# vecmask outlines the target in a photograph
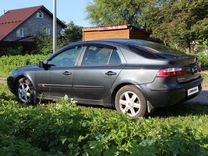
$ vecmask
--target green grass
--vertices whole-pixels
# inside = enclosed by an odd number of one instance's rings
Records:
[[[42,104],[37,106],[23,107],[17,102],[15,97],[11,94],[6,85],[0,85],[0,155],[88,155],[146,155],[150,156],[161,155],[201,155],[208,155],[208,106],[197,104],[182,104],[169,108],[157,109],[149,118],[136,120],[132,120],[125,116],[120,115],[114,110],[110,109],[85,107],[76,105],[63,100],[57,101],[50,104]]]
[[[208,105],[202,105],[194,103],[182,104],[173,107],[158,109],[146,119],[132,120],[126,116],[122,116],[112,109],[96,108],[77,106],[64,100],[57,101],[53,103],[43,104],[36,106],[22,107],[8,89],[6,85],[0,85],[0,155],[89,155],[149,155],[147,156],[168,155],[208,155],[208,123]],[[0,77],[7,77],[10,71],[28,65],[37,63],[49,57],[45,55],[28,55],[24,56],[0,57]],[[203,72],[204,82],[204,86],[208,86],[208,74]]]
[[[23,55],[25,56],[21,55],[18,55],[14,56],[4,56],[0,57],[0,77],[7,77],[11,71],[12,71],[19,68],[29,65],[36,64],[40,61],[43,61],[48,57],[50,56],[46,55]]]

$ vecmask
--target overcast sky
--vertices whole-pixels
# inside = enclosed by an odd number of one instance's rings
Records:
[[[85,9],[88,4],[89,4],[90,0],[57,0],[57,9],[58,7],[57,14],[59,19],[68,23],[72,20],[76,24],[84,27],[88,27],[92,26],[90,23],[90,21],[86,19],[87,13],[86,15]],[[4,12],[4,10],[6,11],[14,9],[29,7],[43,5],[52,12],[53,10],[53,0],[0,0],[0,14],[1,16]]]

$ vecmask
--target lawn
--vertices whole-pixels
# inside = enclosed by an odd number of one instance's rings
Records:
[[[190,104],[181,104],[170,108],[160,109],[156,111],[149,117],[145,119],[131,120],[126,116],[119,115],[116,111],[111,109],[84,107],[62,100],[47,104],[41,104],[37,106],[22,107],[17,103],[16,99],[9,91],[6,85],[0,85],[0,92],[0,155],[107,155],[146,155],[151,156],[162,155],[166,156],[177,155],[201,155],[199,156],[208,155],[208,123],[208,106],[198,104],[194,103]]]
[[[48,103],[43,103],[37,106],[22,107],[17,101],[15,97],[11,94],[6,85],[0,84],[0,155],[87,155],[139,155],[157,156],[186,155],[201,156],[208,155],[208,124],[208,105],[201,105],[196,103],[182,104],[169,108],[158,109],[152,114],[148,118],[136,120],[131,120],[126,116],[121,116],[114,109],[95,108],[79,106],[66,100],[62,100]],[[23,66],[37,63],[49,57],[45,55],[35,55],[33,56],[27,55],[25,56],[0,57],[0,77],[7,77],[10,71]],[[208,73],[202,73],[204,80],[204,86],[208,87]]]
[[[29,65],[36,64],[41,61],[44,61],[47,57],[48,59],[49,55],[23,55],[25,56],[21,55],[17,55],[15,56],[4,56],[0,57],[0,78],[5,77],[7,77],[11,71],[16,69],[19,68]]]

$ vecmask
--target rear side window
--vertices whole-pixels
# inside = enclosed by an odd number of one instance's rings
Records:
[[[136,46],[130,45],[128,46],[130,50],[138,54],[143,57],[151,59],[163,58],[158,55],[149,51],[142,49]]]
[[[121,64],[121,60],[117,52],[115,51],[113,51],[109,62],[110,65],[120,65]]]
[[[121,64],[121,62],[120,58],[118,54],[114,49],[103,47],[89,46],[89,48],[88,46],[84,55],[83,60],[81,65],[84,66],[95,66],[112,65],[116,65]]]

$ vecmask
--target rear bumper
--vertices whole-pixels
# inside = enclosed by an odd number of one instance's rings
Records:
[[[155,85],[155,83],[143,85],[141,86],[145,94],[147,99],[153,108],[164,107],[173,105],[178,103],[192,98],[198,95],[202,89],[201,84],[203,80],[203,78],[201,77],[193,81],[187,83],[174,85],[170,84],[171,85],[160,85],[162,86]],[[187,95],[187,90],[197,86],[199,87],[199,92],[194,94],[190,96]],[[159,83],[157,82],[156,82],[157,84]],[[158,81],[160,81],[159,79]]]

